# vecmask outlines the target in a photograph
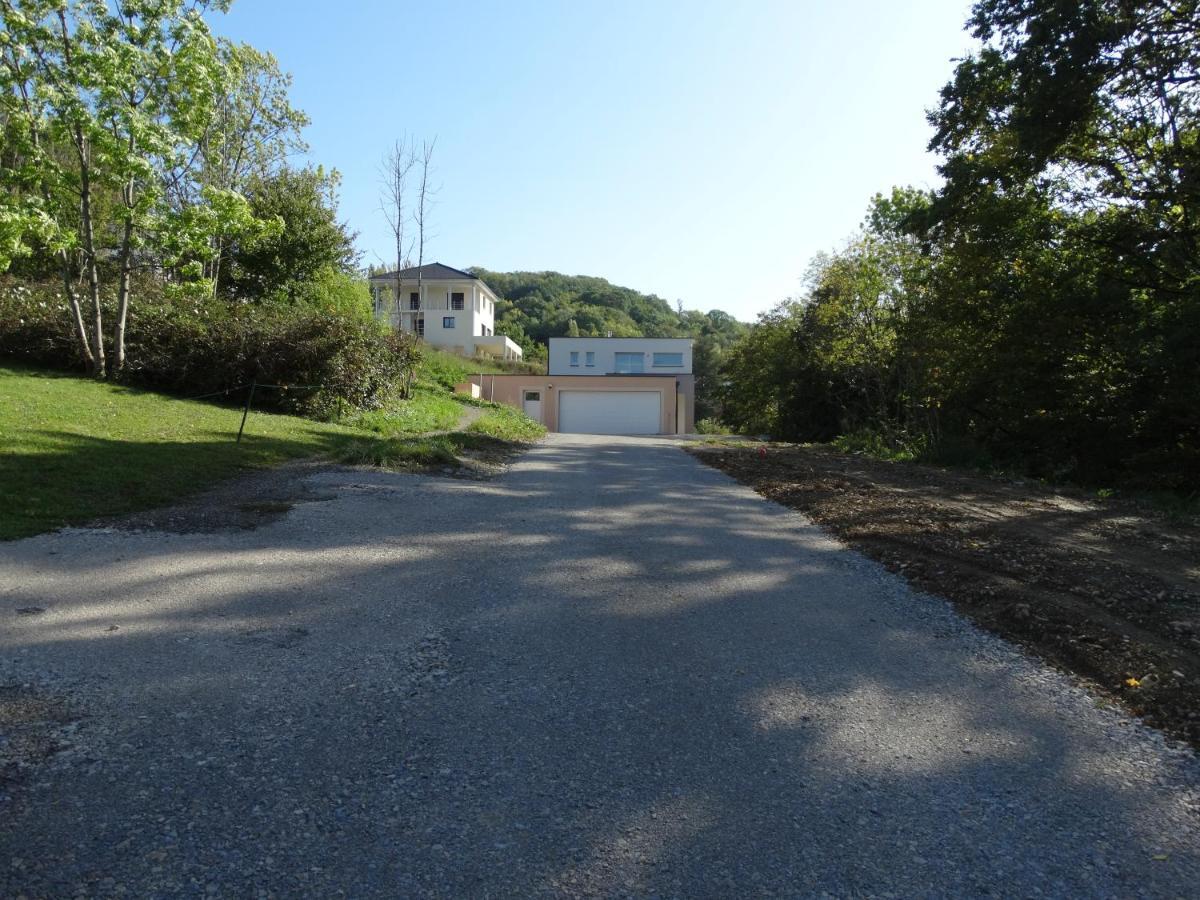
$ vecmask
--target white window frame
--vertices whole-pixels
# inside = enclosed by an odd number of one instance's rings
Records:
[[[579,367],[579,351],[569,351],[569,363],[570,367]]]
[[[585,356],[585,363],[586,367],[595,367],[595,351],[586,351]]]
[[[662,352],[654,352],[652,356],[652,366],[655,368],[681,368],[684,364],[682,352],[660,351]],[[678,362],[660,362],[660,357],[665,357],[678,358]]]
[[[465,311],[465,292],[452,292],[448,292],[448,308],[453,311]],[[455,294],[459,295],[458,301],[459,305],[455,307]]]

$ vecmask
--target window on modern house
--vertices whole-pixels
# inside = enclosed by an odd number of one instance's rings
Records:
[[[464,293],[460,292],[453,292],[449,295],[451,300],[450,307],[453,310],[464,310]]]
[[[658,352],[653,353],[653,367],[683,367],[683,353]]]
[[[425,322],[423,318],[417,318],[415,327],[417,335],[423,336],[425,331]]]
[[[570,366],[575,367],[579,366],[579,351],[570,351]]]
[[[442,327],[445,329],[451,329],[455,328],[455,317],[451,316],[447,316],[442,318]]]
[[[644,371],[644,354],[631,352],[617,352],[615,355],[615,371],[618,373],[640,373]]]
[[[419,292],[411,292],[409,296],[409,310],[419,310],[420,306]]]
[[[595,363],[595,353],[592,351],[587,351],[585,355],[586,366],[590,367],[594,367]]]

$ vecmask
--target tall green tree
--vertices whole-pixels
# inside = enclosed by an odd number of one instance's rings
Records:
[[[328,272],[352,274],[357,268],[359,256],[354,245],[355,236],[346,223],[338,219],[337,201],[338,173],[318,167],[293,168],[285,166],[275,172],[251,178],[245,189],[252,214],[259,220],[274,220],[281,226],[269,232],[252,235],[231,244],[228,274],[222,289],[225,295],[239,300],[297,302],[305,296],[311,283],[327,277]]]
[[[124,337],[131,296],[131,274],[146,243],[194,245],[176,232],[218,222],[227,216],[244,217],[245,207],[232,195],[216,197],[207,215],[180,219],[165,200],[171,176],[182,169],[204,131],[228,73],[203,14],[227,8],[225,0],[127,2],[114,6],[100,0],[1,0],[0,92],[3,96],[6,134],[18,136],[20,164],[3,170],[7,192],[25,192],[25,220],[59,256],[65,292],[83,357],[97,377],[110,371],[101,300],[102,263],[111,253],[116,263],[116,311],[111,341],[113,370],[119,370],[125,362]],[[77,269],[86,281],[89,325],[85,324],[83,306],[72,287]],[[116,234],[104,235],[105,211]]]
[[[724,414],[733,424],[816,440],[862,430],[887,449],[922,448],[944,458],[963,454],[1027,468],[1037,474],[1105,483],[1120,479],[1184,490],[1200,490],[1200,252],[1200,14],[1196,0],[978,0],[969,22],[980,46],[959,64],[931,117],[945,182],[932,196],[904,190],[874,199],[863,230],[838,252],[816,260],[803,300],[773,309],[730,352],[723,371]]]
[[[1200,410],[1187,398],[1200,395],[1200,34],[1200,6],[1193,0],[1099,0],[1070,4],[1039,0],[980,0],[969,21],[981,48],[961,63],[931,117],[937,131],[932,147],[944,155],[945,182],[923,227],[937,256],[942,329],[971,345],[974,353],[944,353],[954,380],[961,425],[992,445],[1020,446],[1073,471],[1090,470],[1094,476],[1128,467],[1200,470]]]
[[[291,156],[308,150],[301,131],[310,123],[308,117],[290,104],[289,93],[292,83],[291,75],[281,70],[275,56],[260,51],[249,45],[222,41],[220,48],[221,59],[229,74],[214,104],[213,113],[192,158],[196,170],[174,180],[176,202],[182,208],[204,203],[204,191],[219,190],[245,194],[253,180],[268,178],[286,164]],[[212,236],[213,250],[204,264],[204,274],[210,280],[213,294],[219,293],[226,246],[231,234],[217,233]]]
[[[926,371],[915,349],[918,330],[913,321],[924,305],[928,263],[916,241],[900,225],[928,205],[928,195],[912,190],[896,190],[888,197],[878,196],[872,201],[863,230],[836,253],[819,255],[810,266],[804,297],[782,304],[760,318],[746,338],[732,347],[722,373],[728,382],[718,393],[726,419],[737,426],[797,439],[826,440],[848,432],[869,430],[892,450],[907,450],[927,443],[937,420],[922,378]]]

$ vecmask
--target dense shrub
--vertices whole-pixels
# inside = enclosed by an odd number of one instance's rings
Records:
[[[699,434],[718,435],[730,435],[734,432],[728,425],[714,418],[702,418],[695,421],[695,432]]]
[[[271,386],[256,394],[255,406],[268,406],[328,418],[349,408],[375,409],[392,400],[418,359],[414,341],[387,331],[351,311],[317,311],[307,307],[266,304],[231,305],[221,300],[173,299],[152,284],[139,285],[139,301],[131,313],[127,340],[128,361],[123,380],[188,396],[222,392],[241,395],[243,386],[253,381]],[[66,303],[50,284],[26,285],[8,279],[0,284],[0,355],[67,368],[79,363]]]
[[[61,287],[56,288],[51,284],[22,282],[12,278],[0,278],[0,355],[61,367],[69,367],[81,362]]]

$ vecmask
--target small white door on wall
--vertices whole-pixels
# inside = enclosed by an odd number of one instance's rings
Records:
[[[661,393],[657,391],[562,391],[559,395],[558,431],[566,433],[622,434],[659,434],[662,416]]]
[[[523,392],[523,410],[526,415],[535,421],[541,423],[542,421],[542,404],[541,391],[535,390],[527,390]]]

